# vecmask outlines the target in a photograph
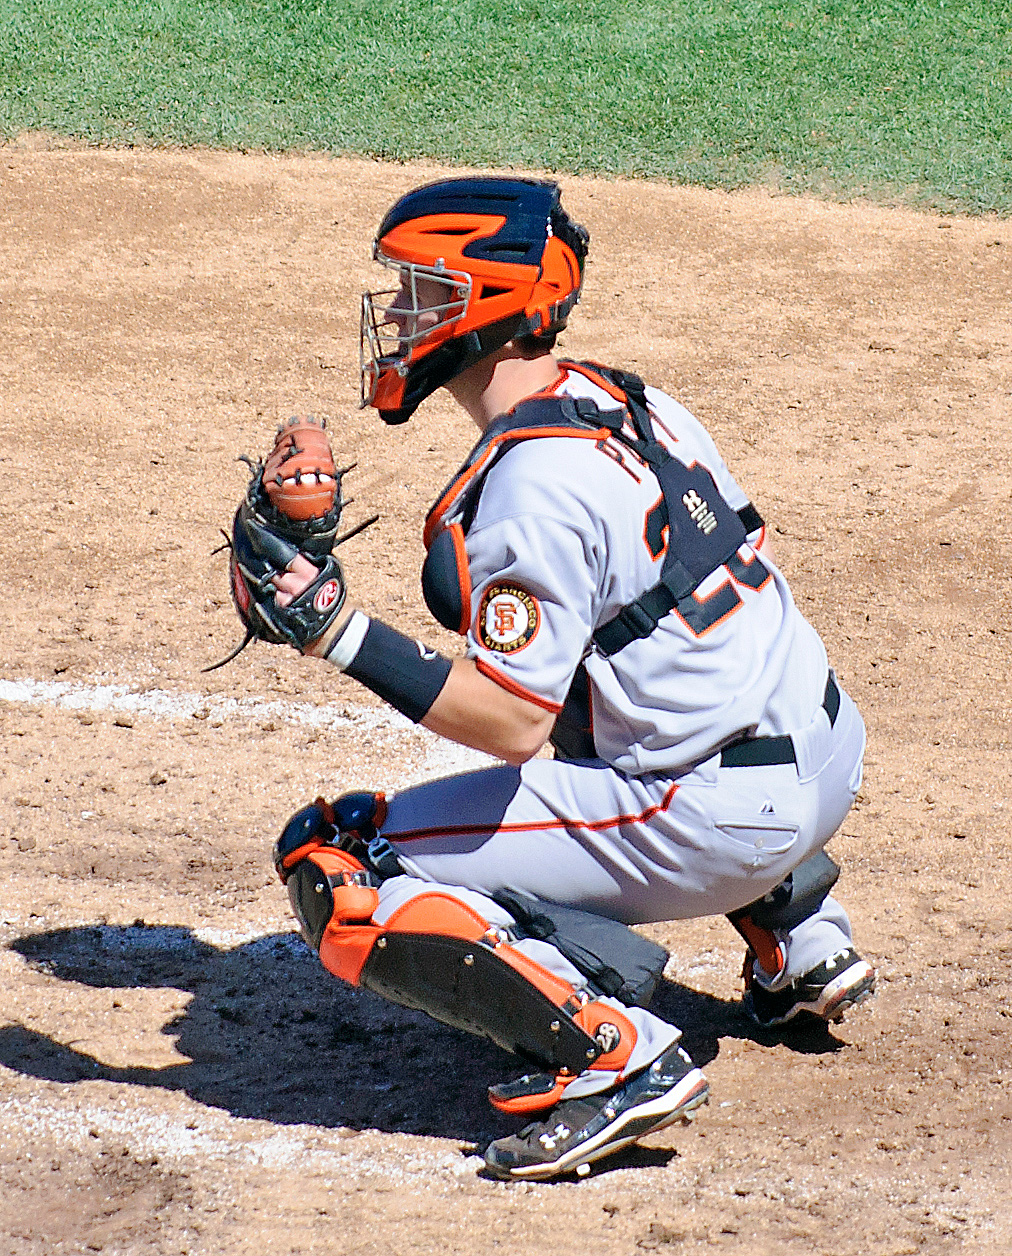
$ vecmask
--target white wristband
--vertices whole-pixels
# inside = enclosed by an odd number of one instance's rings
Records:
[[[355,610],[326,656],[326,660],[342,672],[352,663],[360,648],[371,623],[370,618],[360,610]]]

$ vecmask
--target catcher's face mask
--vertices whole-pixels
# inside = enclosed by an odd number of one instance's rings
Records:
[[[588,235],[563,212],[555,183],[505,178],[461,178],[424,186],[401,198],[386,215],[374,245],[374,259],[399,274],[400,288],[363,295],[360,348],[362,405],[376,406],[387,423],[403,423],[428,395],[518,336],[545,336],[561,329],[580,292]]]
[[[364,293],[362,299],[360,345],[361,407],[374,404],[383,377],[392,373],[403,380],[419,355],[452,335],[451,327],[466,317],[472,289],[472,278],[466,272],[399,262],[377,250],[374,258],[383,266],[399,272],[400,288]]]

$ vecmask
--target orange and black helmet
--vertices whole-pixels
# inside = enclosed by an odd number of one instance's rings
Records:
[[[363,295],[361,331],[362,406],[374,405],[387,423],[404,423],[428,395],[516,337],[547,338],[562,329],[580,294],[589,234],[562,209],[556,182],[506,177],[463,177],[425,185],[407,194],[392,207],[381,224],[372,250],[376,261],[398,272],[399,288]]]

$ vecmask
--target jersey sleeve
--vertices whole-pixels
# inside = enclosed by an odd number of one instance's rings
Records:
[[[542,515],[520,514],[470,529],[466,542],[472,588],[471,618],[467,654],[475,661],[480,671],[505,689],[552,712],[559,712],[592,631],[597,594],[599,557],[592,537],[570,523]]]

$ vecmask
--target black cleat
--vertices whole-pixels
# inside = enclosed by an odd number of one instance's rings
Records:
[[[485,1154],[488,1172],[501,1179],[544,1180],[576,1170],[581,1175],[587,1172],[589,1164],[614,1153],[650,1133],[666,1127],[679,1120],[690,1121],[694,1110],[708,1100],[709,1088],[705,1078],[683,1049],[673,1045],[649,1066],[617,1086],[598,1093],[559,1102],[542,1120],[527,1125],[519,1134],[492,1141]]]
[[[872,997],[875,989],[875,972],[852,948],[837,953],[780,991],[769,991],[757,980],[753,980],[746,995],[746,1003],[753,1018],[761,1027],[770,1028],[785,1024],[800,1016],[804,1018],[814,1016],[826,1022],[840,1021],[845,1011]]]

